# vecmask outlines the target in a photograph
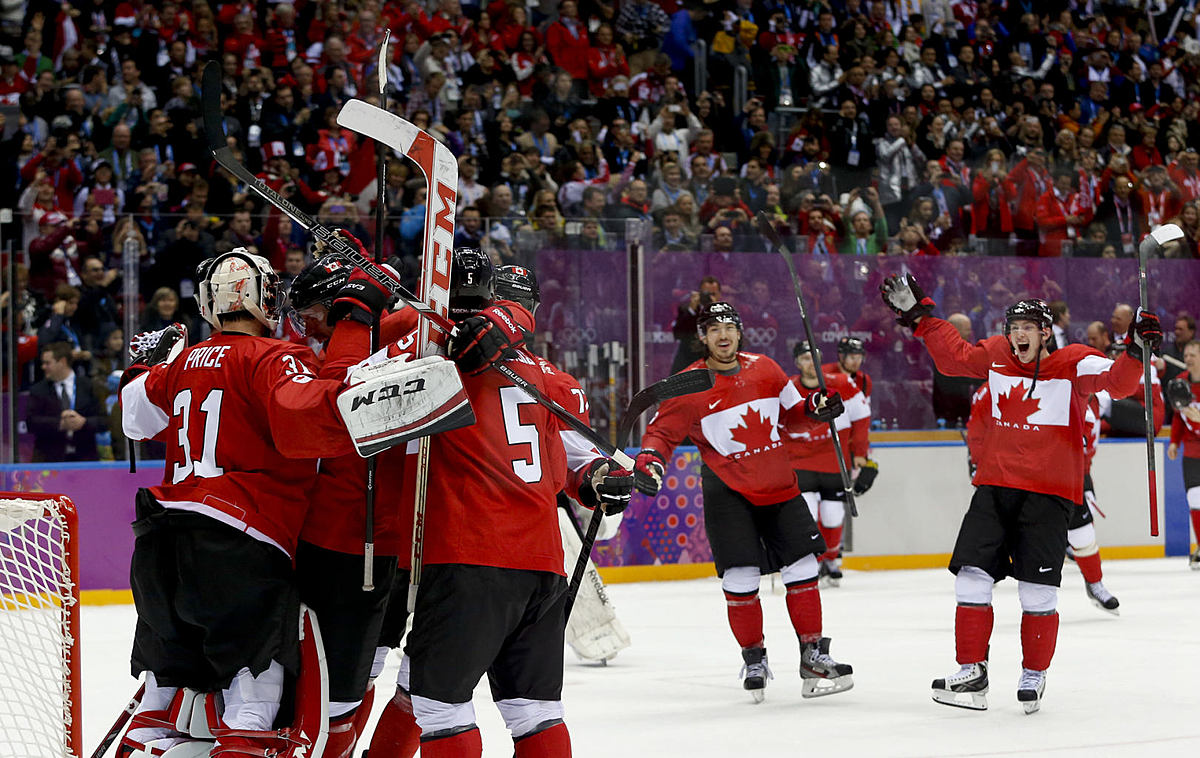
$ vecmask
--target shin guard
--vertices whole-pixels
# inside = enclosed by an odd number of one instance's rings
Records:
[[[1048,669],[1055,651],[1059,620],[1057,611],[1043,614],[1023,613],[1021,624],[1021,634],[1023,657],[1023,668],[1035,671],[1044,671]]]
[[[480,732],[477,727],[472,726],[470,729],[448,736],[423,739],[420,744],[421,758],[482,758],[482,744]]]
[[[742,648],[763,646],[763,616],[760,600],[757,592],[743,594],[725,591],[728,618],[730,627],[737,642]]]
[[[984,662],[988,657],[988,648],[993,627],[994,613],[991,605],[966,605],[960,604],[956,607],[955,622],[956,659],[960,665]]]
[[[420,729],[414,715],[411,699],[408,693],[398,688],[394,696],[387,704],[380,718],[372,737],[369,753],[393,758],[412,758],[417,752],[420,742]]]
[[[557,722],[551,726],[515,740],[515,758],[571,758],[572,753],[569,732],[563,722]]]
[[[815,642],[820,640],[822,635],[822,607],[816,579],[810,581],[787,585],[786,603],[790,619],[798,637],[801,642]]]

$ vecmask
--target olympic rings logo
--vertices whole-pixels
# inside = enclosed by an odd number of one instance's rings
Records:
[[[553,337],[555,342],[564,344],[577,345],[581,343],[589,344],[595,341],[597,336],[596,329],[591,327],[580,328],[576,327],[566,327],[553,330]]]
[[[769,326],[767,327],[752,327],[743,329],[743,336],[748,343],[753,346],[758,347],[769,345],[773,343],[777,336],[777,328]]]

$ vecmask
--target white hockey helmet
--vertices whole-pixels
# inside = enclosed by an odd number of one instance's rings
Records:
[[[245,247],[238,247],[214,260],[199,288],[199,300],[202,314],[208,322],[216,328],[221,326],[220,315],[244,311],[249,313],[269,329],[275,330],[282,304],[279,278],[265,257],[250,253]]]

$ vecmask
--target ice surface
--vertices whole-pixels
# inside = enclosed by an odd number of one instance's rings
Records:
[[[853,664],[856,687],[847,693],[808,701],[800,698],[799,649],[787,619],[784,601],[764,579],[763,598],[769,660],[775,675],[762,705],[753,705],[737,680],[742,661],[727,624],[718,580],[610,585],[610,594],[634,642],[606,667],[580,664],[568,650],[564,698],[576,758],[716,758],[812,755],[863,756],[1196,756],[1200,743],[1200,572],[1188,571],[1185,558],[1105,562],[1105,583],[1121,602],[1119,618],[1091,606],[1078,571],[1068,564],[1060,596],[1061,630],[1041,712],[1026,717],[1014,696],[1020,671],[1019,608],[1014,581],[1006,581],[995,588],[996,621],[991,648],[989,711],[975,712],[938,705],[930,700],[930,680],[954,672],[953,580],[947,571],[847,572],[841,588],[822,591],[825,626],[836,659]],[[134,622],[132,606],[84,607],[83,648],[85,755],[90,753],[136,687],[128,672],[128,653]],[[513,746],[483,683],[474,697],[487,757],[510,758]],[[380,679],[376,710],[390,697],[396,668],[393,659]]]

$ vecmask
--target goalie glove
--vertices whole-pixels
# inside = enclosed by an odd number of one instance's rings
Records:
[[[831,422],[844,412],[844,403],[839,393],[827,389],[825,392],[815,391],[809,394],[804,402],[804,412],[807,417],[815,421],[824,422]]]
[[[151,366],[173,362],[187,345],[187,329],[184,324],[177,322],[157,331],[138,333],[131,338],[129,347],[130,365],[122,375],[119,385],[120,389],[141,374],[149,370]]]
[[[903,275],[892,275],[886,278],[880,286],[881,295],[884,303],[898,315],[897,323],[913,329],[919,319],[931,314],[935,305],[934,301],[925,294],[911,273]]]
[[[868,459],[867,462],[860,467],[858,475],[854,483],[854,491],[856,495],[861,495],[866,493],[872,486],[878,474],[879,467],[877,462]]]
[[[524,343],[524,333],[506,308],[499,306],[491,306],[467,318],[456,326],[450,340],[448,354],[465,374],[473,376],[483,372],[495,362],[502,359],[509,350],[521,347]]]
[[[657,494],[662,485],[662,478],[665,472],[666,461],[663,455],[655,450],[647,448],[642,450],[635,459],[635,487],[641,493],[652,496]]]
[[[628,508],[635,486],[635,476],[631,471],[617,467],[607,459],[598,459],[592,463],[587,472],[587,478],[592,490],[592,503],[599,505],[605,515],[616,515]]]
[[[1143,362],[1148,347],[1151,357],[1157,352],[1163,340],[1163,333],[1158,316],[1154,312],[1146,311],[1139,307],[1136,313],[1134,321],[1125,340],[1127,354],[1131,357]]]

